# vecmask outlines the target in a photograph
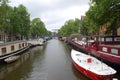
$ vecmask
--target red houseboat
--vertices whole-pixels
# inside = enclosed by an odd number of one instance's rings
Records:
[[[87,52],[88,53],[92,54],[94,56],[101,58],[110,62],[115,63],[120,65],[120,36],[103,36],[105,37],[101,37],[94,39],[96,40],[88,40],[84,38],[83,38],[80,40],[79,40],[76,38],[75,38],[71,41],[71,45],[72,44],[77,47]]]

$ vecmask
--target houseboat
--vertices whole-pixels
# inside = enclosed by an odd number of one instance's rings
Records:
[[[4,43],[0,44],[0,61],[4,61],[7,60],[8,62],[9,59],[10,58],[11,62],[12,61],[14,60],[11,60],[12,59],[13,59],[15,58],[11,58],[10,57],[18,55],[22,53],[22,52],[26,50],[31,46],[26,42],[28,41],[14,41],[16,42],[12,42]],[[15,59],[16,60],[16,57]],[[7,58],[8,58],[8,59],[7,59]]]
[[[66,37],[58,37],[58,40],[65,42],[66,42]]]
[[[42,46],[44,43],[45,42],[43,38],[39,38],[41,39],[37,39],[26,41],[33,46]]]
[[[96,58],[86,54],[84,54],[81,52],[75,51],[77,50],[72,50],[71,53],[72,61],[76,69],[80,71],[80,72],[84,74],[88,77],[93,80],[113,80],[114,76],[115,77],[116,72],[117,71],[107,65]]]
[[[76,46],[87,53],[91,54],[96,57],[101,58],[104,60],[108,61],[112,63],[114,63],[120,65],[120,36],[105,36],[103,37],[99,37],[98,39],[98,37],[94,39],[88,39],[88,40],[84,38],[84,39],[79,40],[76,38],[75,38],[71,41],[71,45],[72,43],[75,47]]]

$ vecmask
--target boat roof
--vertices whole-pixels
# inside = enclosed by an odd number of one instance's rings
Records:
[[[88,70],[99,75],[109,75],[117,73],[116,72],[116,70],[115,70],[109,66],[97,59],[96,58],[89,55],[87,55],[81,52],[74,50],[71,51],[71,56],[74,62],[80,66],[86,69],[87,70]],[[92,61],[91,62],[87,62],[88,58],[89,60],[91,58]]]

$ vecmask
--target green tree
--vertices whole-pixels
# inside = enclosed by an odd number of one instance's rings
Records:
[[[17,12],[17,16],[16,16],[18,20],[17,21],[18,24],[15,23],[14,26],[18,28],[19,30],[19,34],[23,37],[29,36],[28,35],[28,33],[30,29],[30,15],[27,10],[26,7],[22,6],[24,5],[19,5],[17,9],[16,11],[15,9],[15,15]],[[15,18],[14,17],[14,19],[15,19]],[[15,21],[16,23],[16,20]],[[19,22],[20,23],[18,23],[18,22]],[[17,26],[15,26],[15,25],[16,25]]]
[[[36,38],[41,37],[48,34],[47,29],[46,29],[44,24],[41,20],[40,18],[34,18],[31,23],[31,27],[30,31],[32,36],[35,38],[36,36]]]
[[[99,29],[100,26],[105,24],[110,23],[111,25],[107,28],[110,28],[106,30],[111,30],[109,32],[113,31],[112,32],[113,35],[117,35],[117,28],[119,27],[120,19],[120,0],[89,0],[91,1],[90,4],[90,8],[86,14],[86,16],[88,19],[89,26],[94,29],[95,27],[94,28],[93,24]]]
[[[12,26],[11,25],[11,16],[13,9],[12,7],[8,5],[8,2],[10,1],[6,0],[1,0],[0,7],[0,31],[4,32],[1,34],[5,36],[6,36],[7,34],[8,36],[11,31]],[[6,41],[7,40],[4,36],[4,41]]]
[[[8,26],[10,26],[10,15],[11,11],[10,13],[11,9],[11,8],[8,4],[8,0],[2,0],[0,6],[0,29],[5,32],[7,32]]]
[[[72,19],[65,22],[65,23],[61,28],[58,33],[60,34],[58,35],[66,36],[76,33],[78,33],[78,28],[80,24],[80,20],[76,18],[75,20]]]
[[[26,8],[22,5],[17,6],[19,7],[14,7],[14,8],[8,5],[8,2],[10,1],[6,0],[2,0],[1,4],[0,5],[0,30],[5,32],[8,36],[17,35],[24,36],[25,38],[28,34],[30,27],[30,17],[29,13],[28,13]]]

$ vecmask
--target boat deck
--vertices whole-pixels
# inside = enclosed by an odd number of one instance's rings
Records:
[[[90,69],[93,69],[94,68],[95,70],[98,69],[99,71],[104,70],[107,65],[101,65],[104,64],[105,64],[99,61],[97,59],[92,57],[92,56],[89,56],[88,55],[86,56],[84,55],[84,57],[82,58],[80,57],[81,55],[78,56],[78,60],[79,62],[82,63],[83,66],[85,65],[87,69],[91,70]],[[91,58],[92,61],[91,62],[87,62],[87,59]],[[89,67],[86,66],[86,65],[89,65]],[[83,56],[83,55],[82,56]],[[97,65],[97,66],[96,65]],[[102,67],[101,66],[102,66]],[[104,66],[104,67],[103,66]],[[103,67],[103,68],[102,68]]]
[[[93,57],[89,55],[86,55],[80,52],[73,50],[72,51],[73,55],[72,53],[72,59],[80,66],[86,69],[87,70],[92,71],[90,72],[96,73],[100,75],[106,75],[115,74],[116,72],[116,71],[104,63]],[[91,60],[88,60],[89,59]]]

